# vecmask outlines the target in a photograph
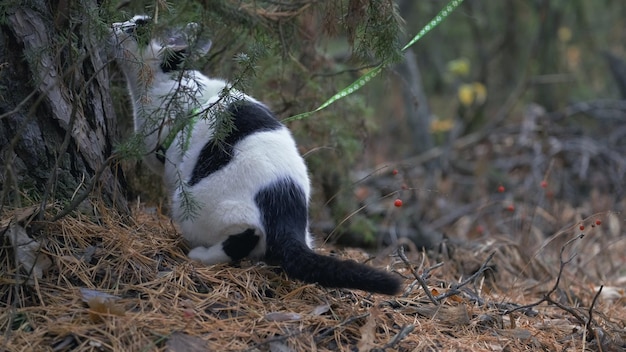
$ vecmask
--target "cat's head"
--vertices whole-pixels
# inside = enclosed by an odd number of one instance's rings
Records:
[[[155,69],[159,69],[163,72],[168,72],[180,69],[187,58],[203,56],[207,53],[211,45],[211,41],[199,39],[201,28],[197,23],[190,23],[181,28],[175,28],[158,31],[150,16],[138,15],[125,22],[113,23],[111,31],[111,44],[115,58],[123,68],[127,65],[146,64]]]

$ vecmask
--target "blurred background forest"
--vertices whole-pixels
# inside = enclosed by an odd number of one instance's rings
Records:
[[[236,81],[240,88],[270,105],[282,119],[312,110],[381,62],[391,62],[384,71],[361,90],[301,120],[288,122],[310,167],[314,190],[312,223],[315,233],[352,245],[374,246],[408,237],[419,246],[432,247],[446,237],[467,239],[496,234],[514,235],[522,231],[531,242],[596,213],[622,212],[626,203],[624,184],[626,165],[626,54],[624,49],[626,5],[617,0],[587,1],[485,1],[467,0],[438,26],[405,52],[399,50],[449,2],[445,1],[374,1],[352,0],[334,2],[212,1],[169,4],[136,1],[125,4],[109,16],[119,21],[135,13],[154,13],[156,5],[163,26],[194,21],[204,24],[214,45],[203,67],[203,73]],[[133,195],[165,203],[144,187],[135,187]],[[122,112],[119,119],[130,121],[129,104],[121,103],[116,110]],[[145,186],[147,174],[141,167],[129,167],[139,174],[139,183]],[[116,94],[125,95],[124,85],[120,81]]]

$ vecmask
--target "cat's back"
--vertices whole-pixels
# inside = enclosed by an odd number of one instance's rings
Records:
[[[189,186],[210,189],[214,198],[222,199],[228,195],[235,196],[253,197],[260,188],[272,183],[276,180],[289,177],[299,184],[307,196],[310,190],[306,166],[289,131],[266,106],[254,100],[243,99],[231,102],[218,112],[210,112],[215,115],[210,118],[200,118],[194,131],[189,146],[180,165],[180,170]],[[229,119],[221,127],[215,123],[221,119]],[[226,131],[215,132],[216,128],[222,128]]]

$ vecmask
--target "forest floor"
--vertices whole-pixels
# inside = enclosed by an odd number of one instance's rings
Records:
[[[370,294],[356,290],[328,289],[287,279],[280,269],[257,263],[207,266],[188,260],[184,243],[168,217],[138,204],[130,218],[121,218],[95,202],[92,211],[97,217],[75,214],[52,223],[31,222],[39,207],[6,210],[0,219],[0,351],[494,351],[626,351],[626,237],[624,183],[626,148],[624,127],[607,128],[601,116],[587,120],[584,130],[581,123],[568,125],[563,115],[537,114],[530,109],[516,122],[461,138],[451,145],[399,163],[390,163],[355,176],[354,195],[362,204],[360,214],[375,224],[386,247],[373,256],[360,249],[338,248],[320,242],[319,252],[349,258],[397,273],[404,278],[403,293],[394,297]],[[426,172],[423,165],[434,159],[448,161],[437,166],[441,172]],[[33,240],[15,224],[40,226]],[[29,275],[22,267],[31,267],[40,245],[42,254]],[[416,250],[421,240],[431,244],[427,251]],[[55,214],[60,208],[51,205],[46,211]],[[313,222],[317,234],[322,226]],[[403,200],[400,208],[394,199]]]
[[[390,249],[373,258],[361,250],[347,249],[325,254],[339,255],[393,271],[405,278],[403,293],[396,297],[374,295],[359,291],[327,289],[290,280],[277,268],[245,262],[238,266],[220,265],[207,267],[189,260],[177,232],[167,217],[138,208],[133,219],[67,217],[47,227],[44,253],[48,263],[41,275],[32,275],[30,280],[16,270],[13,251],[7,245],[2,250],[1,294],[2,299],[0,349],[4,351],[304,351],[503,351],[541,350],[550,351],[621,351],[626,347],[625,240],[604,243],[611,220],[584,231],[564,231],[547,241],[540,255],[528,257],[525,250],[512,241],[489,239],[476,241],[470,248],[451,244],[426,253],[408,250],[401,253]],[[32,209],[22,209],[14,218],[23,218],[33,213]],[[623,275],[601,278],[612,270]]]

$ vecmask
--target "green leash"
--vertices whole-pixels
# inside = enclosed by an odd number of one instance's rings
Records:
[[[388,61],[384,61],[367,73],[362,76],[354,82],[344,89],[337,93],[317,108],[314,110],[303,113],[288,118],[282,121],[286,122],[300,120],[309,116],[314,113],[324,109],[335,102],[353,93],[361,88],[373,78],[376,77],[389,62]],[[451,0],[444,9],[439,12],[425,27],[423,27],[413,39],[400,50],[405,51],[438,25],[464,1],[462,0]]]

